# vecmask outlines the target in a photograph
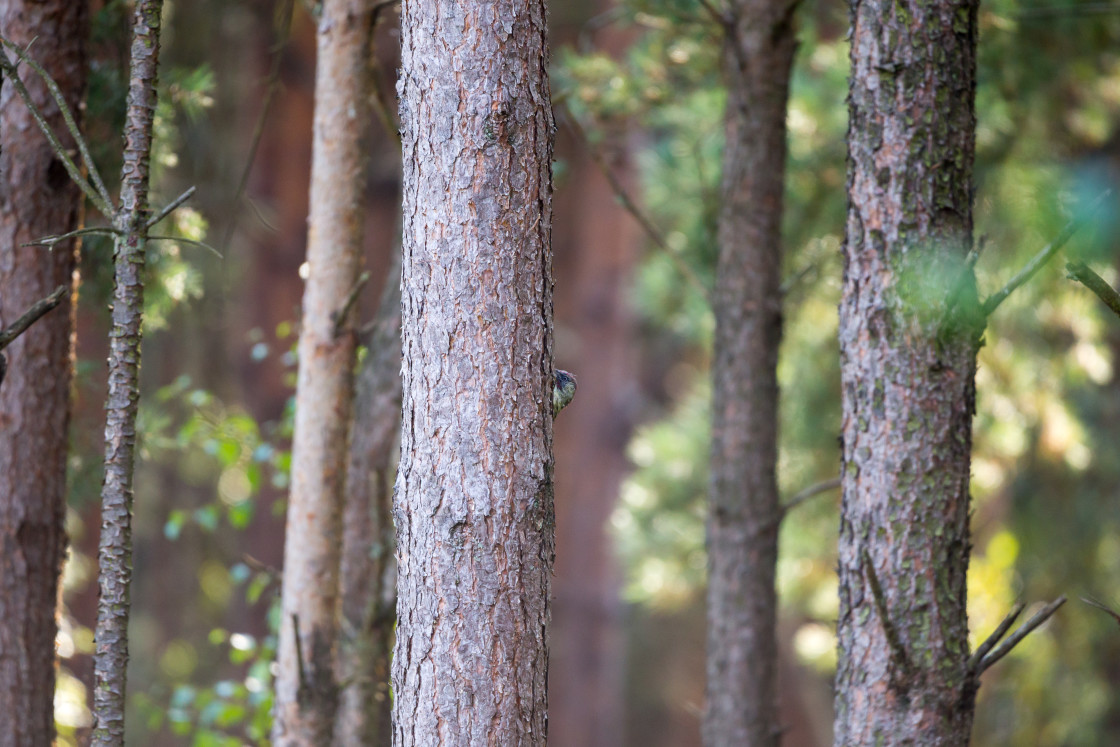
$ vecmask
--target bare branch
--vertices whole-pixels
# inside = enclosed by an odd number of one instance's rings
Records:
[[[791,510],[812,498],[816,496],[837,488],[841,486],[841,478],[835,478],[817,483],[806,488],[797,493],[780,507],[780,512],[783,516]]]
[[[369,271],[363,271],[348,294],[342,306],[332,314],[334,323],[333,330],[333,337],[337,338],[342,333],[345,322],[361,291],[371,277]]]
[[[806,277],[818,269],[817,262],[811,262],[806,264],[784,280],[781,283],[779,291],[783,297],[787,295]]]
[[[179,207],[192,197],[196,191],[196,187],[192,186],[162,209],[154,216],[147,221],[146,227],[151,228],[167,217],[170,213]]]
[[[370,103],[378,117],[386,134],[394,141],[400,150],[401,140],[399,127],[393,113],[396,106],[395,94],[387,92],[383,83],[381,66],[378,62],[376,46],[376,35],[382,16],[382,11],[398,4],[401,0],[379,0],[371,6],[371,20],[368,45],[370,50],[368,58],[370,85]]]
[[[991,649],[1001,640],[1025,608],[1025,603],[1020,602],[1007,614],[994,630],[977,648],[971,656],[968,663],[968,671],[978,674],[978,666]]]
[[[1066,269],[1069,277],[1081,283],[1097,295],[1100,300],[1114,313],[1120,316],[1120,294],[1113,288],[1099,275],[1085,264],[1079,261],[1071,261],[1066,264]]]
[[[282,576],[282,572],[276,568],[262,561],[247,553],[242,553],[242,561],[253,570],[267,575],[272,582],[277,582]]]
[[[290,40],[294,0],[282,0],[276,4],[274,24],[278,38],[273,46],[270,69],[265,81],[265,90],[260,112],[256,121],[244,167],[241,172],[237,187],[230,203],[230,213],[221,245],[228,248],[236,226],[238,214],[238,205],[245,194],[250,174],[263,136],[264,130],[272,104],[281,87],[280,74],[284,51]]]
[[[121,233],[117,229],[109,226],[83,228],[59,235],[46,236],[32,241],[21,244],[21,246],[41,246],[52,250],[56,246],[60,243],[71,238],[89,235],[100,235],[112,238],[117,236]]]
[[[1097,196],[1089,205],[1066,224],[1056,237],[1033,257],[1005,286],[985,300],[981,309],[982,316],[987,319],[1003,301],[1015,290],[1026,282],[1043,267],[1094,214],[1112,194],[1112,189],[1107,189]]]
[[[10,81],[54,151],[72,180],[106,219],[111,219],[114,213],[112,202],[88,153],[88,149],[57,86],[43,68],[26,55],[22,48],[0,35],[0,43],[14,50],[19,58],[29,64],[43,79],[48,88],[59,103],[65,121],[77,143],[83,159],[87,159],[87,168],[99,187],[96,191],[82,173],[34,103],[15,66],[4,53],[0,50],[0,69]]]
[[[9,345],[32,325],[47,313],[55,308],[60,304],[68,289],[66,285],[60,285],[48,296],[36,302],[13,323],[0,332],[0,351]]]
[[[732,24],[732,20],[726,12],[714,6],[711,0],[697,0],[712,19],[726,31]]]
[[[1081,601],[1103,611],[1110,616],[1120,625],[1120,615],[1110,607],[1091,597],[1081,597]]]
[[[563,119],[576,136],[585,146],[593,161],[603,174],[622,207],[635,219],[651,241],[662,250],[693,289],[711,305],[709,290],[682,257],[670,248],[665,238],[633,200],[611,169],[601,151],[591,143],[585,131],[572,113]]]
[[[225,259],[220,251],[212,246],[204,242],[181,237],[158,235],[149,235],[146,240],[153,241],[170,241],[199,247],[207,250],[220,259]]]
[[[373,18],[376,21],[379,14],[385,9],[398,4],[401,0],[377,0],[370,8]]]
[[[965,263],[966,267],[970,269],[974,267],[984,249],[985,249],[988,243],[988,237],[986,234],[980,236],[975,246],[966,256]]]
[[[980,660],[976,667],[975,672],[977,676],[983,672],[1009,653],[1012,649],[1028,635],[1047,620],[1068,600],[1063,594],[1053,602],[1047,605],[1033,616],[1001,644]]]

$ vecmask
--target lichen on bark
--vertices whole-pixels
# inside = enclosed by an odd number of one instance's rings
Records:
[[[965,259],[972,242],[972,170],[975,130],[976,2],[857,2],[852,4],[849,158],[849,206],[840,326],[843,415],[843,497],[839,551],[840,608],[835,734],[836,745],[878,744],[955,745],[968,743],[973,714],[966,606],[966,576],[969,552],[969,471],[979,313],[974,278]]]

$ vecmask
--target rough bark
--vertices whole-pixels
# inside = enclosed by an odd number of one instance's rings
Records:
[[[131,520],[136,433],[135,427],[139,396],[139,373],[142,313],[149,210],[148,188],[153,119],[157,101],[156,88],[162,3],[158,0],[138,0],[131,23],[133,29],[119,208],[115,216],[114,287],[106,412],[104,477],[102,487],[101,533],[99,543],[99,598],[96,630],[93,746],[123,745],[124,731],[132,547]]]
[[[778,422],[777,360],[781,334],[781,227],[786,149],[785,121],[790,71],[795,47],[792,17],[796,3],[790,0],[756,0],[732,3],[726,27],[724,67],[728,93],[718,238],[720,248],[713,308],[716,320],[708,537],[709,570],[708,597],[707,707],[703,724],[704,744],[774,746],[779,744],[775,576],[780,510],[776,473]]]
[[[396,593],[395,532],[392,522],[392,485],[400,441],[401,374],[400,335],[401,331],[400,250],[397,246],[385,281],[375,326],[366,343],[369,352],[358,374],[353,411],[344,511],[341,571],[341,641],[338,671],[342,688],[334,737],[337,747],[353,745],[385,745],[391,742],[391,696],[389,690],[389,668],[395,618]]]
[[[553,128],[547,79],[546,17],[543,0],[480,1],[450,4],[437,0],[406,0],[403,9],[402,69],[400,86],[404,173],[403,344],[402,450],[394,506],[398,543],[398,626],[393,668],[395,745],[546,744],[549,595],[554,545],[551,389],[552,385],[551,163]]]
[[[70,413],[71,293],[63,297],[61,307],[45,317],[5,351],[10,363],[0,391],[0,713],[4,714],[0,747],[50,745],[54,738],[55,639],[59,575],[68,540],[65,533],[67,436]],[[60,286],[70,287],[75,277],[77,242],[62,243],[52,251],[20,245],[44,236],[62,234],[76,229],[80,221],[80,194],[11,87],[4,87],[0,103],[0,329]],[[0,30],[15,43],[26,46],[35,38],[34,55],[57,82],[71,109],[79,111],[86,78],[85,39],[88,32],[88,4],[71,0],[0,0]],[[66,132],[60,114],[42,82],[28,75],[27,86],[37,106],[57,133]]]
[[[285,545],[281,619],[273,744],[319,747],[330,743],[337,706],[337,685],[334,675],[342,510],[356,335],[352,327],[353,301],[362,255],[364,195],[365,134],[369,125],[368,90],[368,50],[371,13],[365,0],[325,0],[319,20],[314,135],[307,260],[309,267],[302,308],[291,478]]]
[[[843,414],[843,496],[839,550],[840,604],[835,737],[836,745],[965,745],[969,740],[973,716],[974,685],[968,670],[966,575],[969,553],[969,473],[978,319],[974,277],[964,258],[971,245],[977,4],[971,0],[927,3],[855,1],[852,6],[849,159],[849,206],[840,320]]]

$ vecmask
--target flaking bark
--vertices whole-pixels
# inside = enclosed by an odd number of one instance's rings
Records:
[[[331,743],[339,689],[334,676],[341,539],[341,520],[356,337],[352,326],[353,308],[346,308],[346,300],[354,292],[360,267],[364,222],[365,133],[369,127],[369,72],[368,51],[371,11],[365,0],[325,0],[319,17],[313,155],[307,258],[309,272],[303,298],[290,490],[286,531],[276,700],[272,738],[276,746],[318,747]]]
[[[835,737],[836,745],[967,745],[973,718],[974,687],[968,669],[966,574],[969,555],[969,471],[979,313],[972,270],[964,261],[971,244],[977,4],[971,0],[926,3],[856,0],[852,6],[848,211],[843,294],[840,309],[843,415],[843,498],[839,549],[840,605]]]
[[[398,631],[393,663],[394,745],[546,744],[548,602],[554,545],[551,389],[552,383],[551,164],[553,129],[546,70],[546,21],[544,0],[445,2],[441,0],[406,0],[403,7],[401,93],[404,204],[402,449],[394,506],[398,543]]]
[[[124,741],[124,730],[132,547],[131,526],[141,334],[149,209],[149,169],[153,120],[157,102],[156,88],[162,3],[158,0],[137,0],[133,16],[133,29],[119,208],[115,216],[114,285],[105,432],[105,455],[99,559],[99,597],[95,644],[94,728],[91,743],[97,747],[120,746]]]
[[[59,574],[68,542],[65,534],[67,433],[70,414],[72,293],[65,293],[60,307],[44,317],[4,351],[9,363],[0,391],[0,715],[0,747],[29,747],[49,744],[54,740],[55,640]],[[68,233],[80,225],[81,196],[13,89],[3,85],[0,101],[0,329],[13,323],[25,311],[60,286],[70,287],[75,280],[77,241],[67,241],[51,250],[21,245],[46,235]],[[35,39],[34,54],[58,84],[73,111],[79,110],[86,79],[85,37],[88,32],[88,4],[71,0],[0,0],[0,31],[16,43],[25,46]],[[30,75],[27,84],[35,103],[56,132],[65,132],[61,116],[41,81]]]
[[[740,0],[731,4],[725,24],[724,72],[728,93],[718,238],[720,251],[713,307],[716,320],[708,539],[709,568],[708,601],[707,707],[703,724],[704,743],[710,747],[738,745],[777,746],[780,735],[777,704],[776,596],[774,583],[781,512],[776,477],[778,422],[777,360],[781,334],[781,228],[786,150],[785,123],[790,70],[796,44],[792,19],[795,3],[790,0]]]

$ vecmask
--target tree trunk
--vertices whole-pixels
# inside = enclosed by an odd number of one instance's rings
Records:
[[[0,714],[4,714],[0,746],[14,747],[51,744],[54,738],[55,639],[59,573],[65,552],[66,474],[71,375],[71,298],[68,293],[61,306],[8,348],[9,367],[0,390]],[[0,100],[0,328],[12,322],[36,302],[75,279],[77,245],[72,240],[49,250],[21,245],[30,241],[75,230],[80,222],[81,196],[23,104],[8,86]],[[35,40],[33,54],[57,82],[72,111],[80,110],[86,75],[85,41],[88,30],[88,3],[71,0],[0,0],[0,32],[23,47]],[[56,132],[65,132],[61,115],[40,80],[26,81],[34,101]],[[73,148],[69,136],[62,141]]]
[[[777,361],[781,334],[781,227],[786,149],[785,122],[790,70],[796,45],[792,17],[796,3],[788,0],[731,3],[723,61],[729,94],[726,112],[717,280],[713,306],[716,320],[708,541],[709,545],[707,707],[702,729],[705,745],[777,746],[780,737],[777,704],[776,594],[774,584],[781,513],[776,478],[778,423]]]
[[[132,548],[131,521],[139,382],[140,351],[149,209],[149,165],[155,109],[162,0],[138,0],[134,13],[121,185],[120,205],[112,222],[116,230],[114,258],[114,286],[105,433],[105,457],[99,549],[99,598],[96,630],[93,744],[99,747],[119,747],[124,741]]]
[[[391,694],[389,690],[389,669],[395,617],[396,592],[395,539],[391,513],[394,464],[399,453],[401,390],[400,366],[401,300],[400,284],[401,252],[397,245],[386,278],[374,329],[367,342],[368,353],[358,376],[353,412],[344,513],[340,587],[342,592],[339,679],[343,686],[333,742],[339,747],[354,745],[385,745],[391,742]]]
[[[404,173],[403,362],[402,450],[394,507],[398,541],[398,628],[393,668],[395,745],[502,744],[546,744],[549,598],[554,546],[551,390],[552,386],[551,165],[553,128],[546,71],[546,21],[544,0],[450,3],[439,0],[407,0],[402,11],[401,109]]]
[[[967,745],[973,718],[973,682],[968,669],[966,574],[969,556],[969,472],[978,327],[975,282],[965,258],[971,245],[977,4],[973,2],[863,2],[853,4],[848,187],[850,198],[840,319],[843,414],[843,497],[839,551],[840,605],[835,737],[836,745]]]
[[[617,205],[614,192],[587,154],[566,160],[570,167],[564,188],[557,193],[556,211],[581,218],[556,227],[553,239],[556,261],[556,321],[574,344],[557,350],[558,366],[594,373],[580,378],[578,403],[564,411],[555,438],[557,555],[553,585],[549,683],[550,741],[559,746],[610,747],[626,744],[624,699],[627,645],[615,547],[608,526],[623,481],[633,466],[625,454],[632,435],[635,413],[633,389],[625,383],[638,381],[638,324],[627,297],[641,241],[634,220]],[[613,164],[623,180],[634,171],[621,153]],[[600,32],[595,45],[608,53],[624,51],[620,39],[613,49]]]
[[[307,259],[309,271],[303,299],[290,492],[286,532],[273,744],[315,747],[330,744],[337,704],[337,686],[334,675],[343,492],[346,469],[348,423],[353,394],[353,371],[356,335],[351,322],[362,249],[366,149],[362,135],[369,129],[368,52],[371,12],[365,0],[325,0],[319,22],[313,157]]]

